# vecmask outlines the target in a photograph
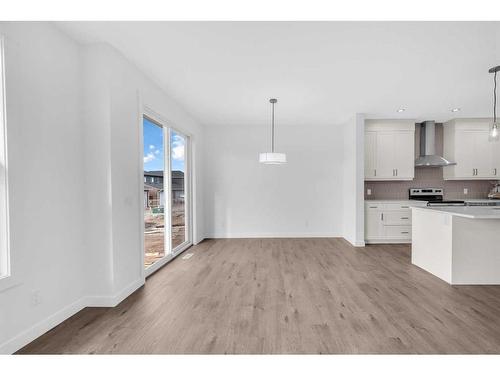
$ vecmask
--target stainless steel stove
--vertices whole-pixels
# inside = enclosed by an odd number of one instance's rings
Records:
[[[465,202],[462,200],[444,200],[444,192],[442,188],[409,188],[409,199],[411,200],[428,201],[427,206],[464,206]]]

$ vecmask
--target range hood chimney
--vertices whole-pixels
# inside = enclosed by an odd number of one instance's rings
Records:
[[[435,148],[435,121],[426,121],[421,124],[420,137],[420,155],[415,161],[415,167],[441,167],[445,166],[456,165],[456,162],[451,162],[442,157],[443,156],[436,155]]]

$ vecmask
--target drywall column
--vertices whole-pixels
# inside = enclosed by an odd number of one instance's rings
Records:
[[[344,238],[355,246],[364,246],[364,176],[364,126],[365,118],[363,114],[357,114],[343,125],[344,142],[343,148],[343,222]]]
[[[87,281],[87,289],[86,293],[92,306],[106,306],[105,299],[113,293],[112,235],[111,227],[112,223],[111,160],[110,145],[111,141],[110,114],[110,95],[109,84],[111,72],[106,57],[107,46],[97,44],[92,46],[84,46],[82,50],[83,72],[82,99],[83,109],[82,113],[83,127],[85,191],[84,196],[86,210],[85,211],[87,260],[86,264],[87,274],[92,276]]]

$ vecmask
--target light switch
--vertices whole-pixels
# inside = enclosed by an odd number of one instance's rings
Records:
[[[371,195],[372,194],[372,190],[371,189],[367,189],[367,195]]]

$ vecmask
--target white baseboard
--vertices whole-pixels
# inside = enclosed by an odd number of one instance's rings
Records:
[[[365,242],[364,240],[358,241],[360,240],[351,239],[347,237],[343,237],[345,240],[355,247],[365,247]]]
[[[68,306],[67,306],[51,315],[45,319],[22,332],[6,342],[0,345],[0,354],[12,354],[56,326],[72,316],[87,306],[86,303],[86,298],[81,298],[75,302]]]
[[[22,332],[4,343],[0,344],[0,354],[11,354],[15,352],[69,318],[81,310],[86,307],[114,307],[130,295],[139,288],[144,285],[144,279],[140,279],[130,284],[119,292],[112,296],[90,296],[84,297],[54,313],[45,319]]]
[[[411,244],[411,239],[401,240],[403,239],[367,239],[366,242],[368,244]]]
[[[193,244],[193,245],[197,245],[207,238],[204,234],[202,237],[196,238],[194,239]]]
[[[131,283],[120,291],[114,295],[110,296],[90,296],[86,297],[86,307],[115,307],[126,298],[134,292],[145,284],[145,279],[140,279]]]
[[[215,233],[207,234],[205,238],[212,239],[226,239],[235,238],[233,239],[242,238],[240,239],[249,238],[336,238],[343,237],[338,233],[318,233],[304,232],[300,233],[294,232],[276,232],[272,233]]]

